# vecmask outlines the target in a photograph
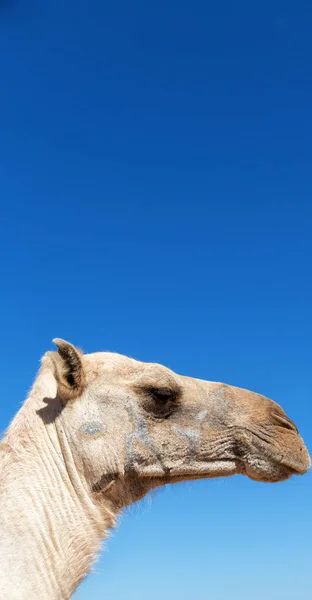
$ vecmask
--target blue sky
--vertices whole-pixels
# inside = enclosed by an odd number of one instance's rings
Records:
[[[312,216],[311,197],[312,7],[309,1],[217,2],[142,2],[58,1],[41,3],[7,0],[0,5],[1,134],[0,138],[2,397],[0,429],[4,429],[21,404],[35,376],[41,354],[52,347],[51,338],[61,336],[89,351],[114,350],[146,361],[158,361],[183,374],[230,383],[266,394],[280,403],[297,424],[311,452],[312,444],[311,359],[311,302]],[[201,600],[309,599],[311,586],[312,516],[312,474],[277,485],[258,484],[242,477],[175,486],[125,513],[92,574],[80,588],[74,598]]]

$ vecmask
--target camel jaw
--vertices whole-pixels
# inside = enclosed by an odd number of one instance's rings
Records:
[[[280,463],[272,458],[273,468],[266,465],[254,465],[246,464],[241,461],[224,461],[223,467],[219,469],[209,470],[205,472],[184,474],[174,474],[161,478],[157,477],[149,479],[154,484],[150,487],[156,487],[164,485],[180,483],[190,481],[194,481],[234,475],[242,475],[246,476],[253,481],[265,483],[277,483],[285,481],[294,475],[302,475],[308,471],[310,467],[304,469],[299,466],[291,466]]]

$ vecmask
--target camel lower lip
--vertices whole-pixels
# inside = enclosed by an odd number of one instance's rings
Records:
[[[292,474],[296,474],[298,475],[306,473],[310,469],[311,465],[311,461],[310,457],[307,452],[305,454],[300,461],[292,456],[286,455],[272,456],[272,460],[278,464],[282,466],[287,468]]]
[[[309,464],[305,463],[301,464],[294,461],[286,461],[282,460],[281,463],[284,466],[291,472],[298,475],[306,473],[309,469],[311,465],[311,463]]]
[[[294,463],[289,464],[280,460],[273,460],[272,465],[276,464],[276,472],[273,467],[271,472],[254,467],[251,465],[246,464],[245,470],[245,474],[251,479],[255,481],[270,482],[274,482],[283,481],[289,479],[293,475],[302,475],[308,470],[301,465],[293,464]]]

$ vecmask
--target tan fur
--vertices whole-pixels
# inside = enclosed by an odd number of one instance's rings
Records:
[[[245,474],[254,480],[272,482],[285,480],[293,474],[304,474],[310,466],[310,458],[296,427],[279,406],[263,396],[227,385],[179,376],[162,365],[143,363],[117,354],[99,353],[84,355],[64,340],[56,340],[59,353],[47,353],[28,399],[13,420],[0,447],[1,486],[0,491],[0,598],[7,600],[67,600],[88,572],[100,545],[122,508],[138,500],[155,487],[184,480],[240,474]]]

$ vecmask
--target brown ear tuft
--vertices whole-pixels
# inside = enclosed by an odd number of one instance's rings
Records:
[[[80,396],[85,386],[85,375],[82,362],[82,353],[71,344],[59,338],[54,338],[53,343],[58,347],[58,355],[55,357],[59,360],[54,360],[55,372],[58,384],[58,391],[63,400],[70,400]]]

